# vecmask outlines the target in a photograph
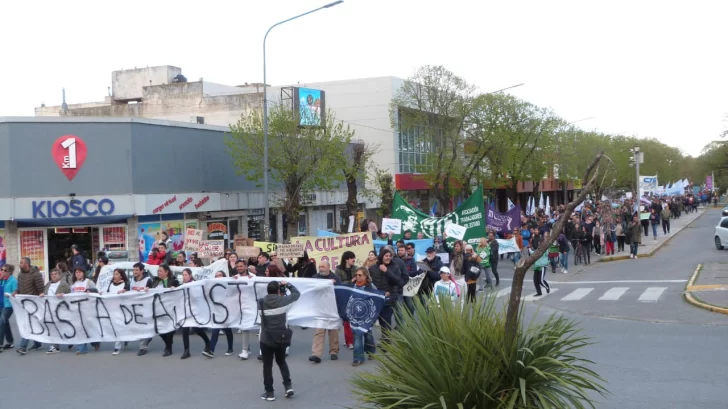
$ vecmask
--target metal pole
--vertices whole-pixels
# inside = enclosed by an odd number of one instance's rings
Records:
[[[636,194],[635,211],[639,211],[639,207],[641,203],[640,184],[640,173],[639,168],[641,156],[641,152],[640,152],[638,147],[634,149],[634,154],[636,173]]]
[[[264,89],[263,112],[264,152],[263,156],[264,178],[264,200],[265,204],[264,211],[264,240],[269,242],[270,236],[269,220],[270,216],[269,195],[268,169],[269,165],[268,152],[268,111],[267,88],[266,50],[266,42],[268,35],[273,28],[282,24],[326,8],[329,8],[337,5],[343,3],[343,0],[338,0],[313,10],[301,14],[279,22],[273,25],[266,31],[263,42],[263,83]]]

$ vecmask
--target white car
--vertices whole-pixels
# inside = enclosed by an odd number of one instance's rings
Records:
[[[716,248],[719,250],[723,250],[724,246],[728,246],[728,215],[721,218],[719,224],[715,228],[714,239]]]

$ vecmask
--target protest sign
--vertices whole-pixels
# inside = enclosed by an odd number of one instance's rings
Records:
[[[369,251],[373,250],[372,238],[370,232],[360,232],[327,237],[309,236],[296,237],[291,239],[292,244],[303,244],[309,258],[315,259],[318,265],[322,261],[326,260],[331,264],[332,268],[340,262],[342,254],[346,251],[351,251],[356,255],[357,265],[361,264],[366,260]]]
[[[247,236],[241,235],[234,235],[233,246],[234,248],[241,247],[249,247],[253,246],[254,242],[254,240],[246,237]]]
[[[188,268],[192,271],[193,278],[196,280],[202,280],[210,278],[214,278],[214,274],[218,271],[223,271],[227,272],[227,260],[223,258],[207,266],[201,267],[186,267],[170,266],[171,271],[181,282],[183,269]],[[135,262],[121,262],[105,266],[102,270],[102,274],[108,270],[108,279],[105,288],[98,284],[96,285],[100,292],[106,292],[109,283],[113,277],[113,270],[120,268],[124,270],[128,277],[132,277]],[[144,264],[146,270],[152,276],[156,278],[159,266],[157,265]]]
[[[201,241],[202,241],[203,231],[197,229],[187,228],[185,234],[183,249],[185,251],[197,252],[199,249]]]
[[[91,342],[133,341],[171,332],[182,327],[229,328],[256,329],[260,321],[256,300],[265,297],[267,284],[274,278],[256,277],[244,280],[224,279],[215,279],[192,282],[175,289],[153,290],[146,292],[129,292],[122,294],[110,294],[76,293],[63,296],[24,296],[10,297],[20,334],[24,338],[51,344],[81,344]],[[287,312],[288,324],[315,328],[336,329],[341,325],[333,285],[330,281],[292,278],[288,280],[301,294],[299,300],[292,304]]]
[[[201,240],[198,255],[201,258],[206,258],[210,259],[219,257],[223,257],[225,251],[224,246],[224,240]]]
[[[277,248],[277,254],[280,259],[292,259],[302,257],[304,252],[304,244],[279,244]]]
[[[409,205],[409,203],[396,192],[394,196],[392,208],[392,218],[402,220],[402,231],[411,231],[414,235],[421,231],[425,237],[430,238],[441,235],[447,223],[452,223],[468,228],[463,238],[468,244],[477,245],[479,238],[484,237],[486,226],[486,216],[484,210],[483,190],[481,186],[460,206],[452,212],[442,217],[432,217]],[[401,239],[401,235],[394,235],[393,240]],[[449,238],[448,241],[452,242],[455,239]]]
[[[445,225],[445,232],[447,235],[447,237],[451,237],[462,241],[464,237],[467,230],[465,227],[452,223],[450,223]]]
[[[254,241],[253,246],[260,248],[264,252],[268,253],[269,254],[274,251],[276,251],[278,245],[279,244],[270,242]]]
[[[496,239],[498,243],[499,247],[499,254],[503,254],[516,252],[520,252],[520,248],[519,248],[515,238],[509,239]]]
[[[402,221],[398,219],[384,218],[382,222],[382,232],[386,234],[392,233],[397,235],[401,234],[402,226]]]
[[[246,260],[250,258],[254,258],[258,256],[261,251],[260,247],[248,246],[236,246],[236,253],[239,259],[243,259]]]
[[[414,277],[410,277],[407,283],[403,288],[403,296],[412,297],[416,296],[419,289],[420,288],[425,277],[425,272]]]
[[[487,224],[487,228],[499,232],[511,232],[515,229],[520,228],[521,224],[520,212],[520,208],[515,207],[504,213],[498,212],[491,208],[488,208]]]
[[[448,266],[449,264],[449,253],[437,253],[437,256],[439,256],[443,264],[443,265]]]

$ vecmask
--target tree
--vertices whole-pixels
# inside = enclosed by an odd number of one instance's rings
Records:
[[[346,160],[342,161],[339,166],[343,173],[347,188],[347,199],[346,203],[347,211],[347,218],[354,215],[355,219],[359,209],[358,203],[359,189],[359,185],[362,181],[365,185],[368,178],[367,165],[371,157],[379,152],[379,147],[362,141],[356,141],[348,146]]]
[[[460,174],[462,169],[465,125],[473,106],[472,102],[475,94],[475,87],[442,66],[422,66],[415,74],[405,81],[390,103],[390,122],[400,135],[400,150],[412,152],[424,156],[424,160],[415,164],[417,173],[431,186],[434,195],[444,209],[449,206],[450,200],[459,188],[453,177]]]
[[[517,265],[513,276],[512,287],[508,304],[505,323],[506,333],[506,340],[510,343],[514,341],[517,335],[521,296],[524,278],[527,271],[545,252],[552,243],[551,241],[543,240],[535,251],[528,257],[522,258]],[[600,151],[594,158],[586,170],[583,179],[583,188],[580,194],[571,202],[566,207],[564,212],[553,226],[551,232],[551,237],[557,237],[561,233],[574,210],[577,207],[585,200],[587,196],[597,185],[599,181],[599,169],[603,158],[609,162],[606,166],[613,166],[611,160],[605,156],[603,151]]]
[[[273,105],[269,113],[269,176],[272,184],[283,188],[282,194],[274,189],[274,201],[286,217],[288,237],[296,237],[299,214],[303,210],[302,199],[305,194],[318,190],[330,190],[339,186],[344,180],[343,173],[335,171],[347,158],[345,152],[353,134],[352,130],[335,119],[335,114],[329,110],[321,127],[299,127],[295,111],[282,105]],[[263,117],[260,112],[252,111],[232,126],[230,135],[225,142],[238,174],[260,182],[263,178]]]
[[[379,214],[383,217],[387,217],[391,212],[394,195],[394,190],[393,176],[386,171],[379,169],[374,169],[375,177],[381,196]]]

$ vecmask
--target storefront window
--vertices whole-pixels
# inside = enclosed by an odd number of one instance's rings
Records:
[[[20,257],[28,257],[31,261],[31,265],[36,266],[47,278],[46,255],[46,246],[45,229],[34,229],[32,230],[21,230],[19,233],[19,241]]]
[[[105,250],[119,250],[126,250],[127,246],[126,241],[126,226],[110,226],[108,227],[102,227],[102,231],[103,243],[102,245]]]

